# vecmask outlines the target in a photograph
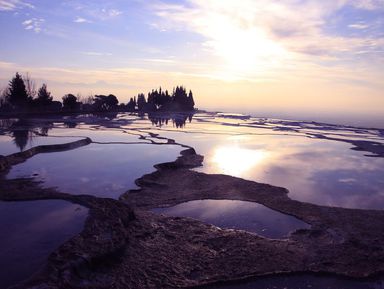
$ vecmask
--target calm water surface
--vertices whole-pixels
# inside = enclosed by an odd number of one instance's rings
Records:
[[[65,201],[57,200],[44,200],[40,201],[10,202],[0,202],[0,288],[5,288],[28,278],[34,273],[40,270],[44,264],[49,254],[61,244],[81,231],[88,213],[88,209]]]
[[[172,161],[180,154],[181,146],[164,144],[168,140],[160,140],[148,134],[154,133],[194,147],[197,152],[205,156],[204,166],[197,170],[209,173],[221,173],[288,188],[290,198],[317,204],[355,208],[384,209],[384,159],[379,157],[366,157],[371,153],[351,150],[352,144],[344,142],[350,140],[369,140],[384,144],[384,130],[366,129],[327,125],[308,122],[224,115],[196,114],[192,120],[180,115],[175,119],[139,117],[127,114],[120,114],[107,119],[97,120],[85,117],[81,124],[76,124],[69,118],[59,123],[51,123],[35,128],[25,121],[16,120],[2,121],[1,125],[10,128],[1,130],[0,141],[0,154],[5,155],[42,144],[64,143],[84,137],[91,137],[94,141],[106,144],[93,144],[69,151],[37,155],[23,163],[13,167],[6,178],[31,177],[43,181],[43,186],[55,187],[64,192],[116,198],[128,189],[135,188],[134,179],[154,170],[153,164]],[[7,203],[0,202],[0,268],[6,268],[0,272],[0,288],[26,278],[44,263],[45,258],[60,244],[81,230],[88,210],[62,201],[38,201],[34,202]],[[298,228],[306,228],[306,224],[294,218],[268,209],[255,203],[205,200],[188,202],[162,211],[167,214],[193,217],[223,227],[247,230],[272,238],[281,238]],[[282,288],[376,289],[383,288],[383,282],[355,281],[326,276],[303,275],[272,277],[246,283],[211,288]],[[313,134],[336,138],[344,141],[334,141],[314,138]],[[147,144],[150,139],[164,145]]]
[[[171,145],[165,145],[159,146],[147,144],[90,144],[90,145],[69,151],[37,155],[25,162],[15,166],[11,169],[7,177],[9,179],[20,177],[33,177],[37,180],[43,181],[43,186],[48,187],[57,187],[60,191],[75,194],[88,194],[103,197],[117,198],[123,193],[129,189],[137,188],[134,181],[144,174],[154,171],[153,165],[155,164],[174,160],[179,155],[180,147]]]
[[[221,228],[225,228],[249,231],[268,238],[284,238],[288,236],[290,232],[300,229],[309,228],[310,226],[294,217],[275,211],[264,206],[253,202],[226,200],[197,200],[183,203],[167,208],[158,208],[153,210],[154,212],[174,216],[191,217],[216,226]]]
[[[261,126],[265,121],[251,119],[246,120],[208,117],[197,117],[197,121],[193,121],[182,132],[170,127],[155,128],[151,131],[158,131],[163,135],[182,143],[187,143],[195,148],[198,153],[204,155],[204,166],[195,170],[210,173],[221,173],[269,184],[285,187],[290,191],[289,196],[293,199],[323,205],[367,209],[384,209],[384,157],[367,157],[372,154],[367,152],[351,150],[352,144],[342,141],[318,139],[312,136],[314,126],[316,133],[345,140],[368,140],[383,143],[384,137],[380,131],[311,124],[303,125],[299,122],[283,125],[276,120]],[[275,130],[277,126],[287,128],[287,130]],[[295,127],[299,131],[291,131]]]
[[[127,114],[120,114],[112,120],[113,128],[106,128],[95,120],[88,119],[88,124],[80,124],[73,128],[60,124],[43,130],[53,138],[35,137],[35,143],[40,143],[61,140],[66,141],[73,137],[91,137],[94,141],[103,143],[114,142],[114,145],[92,145],[68,152],[42,155],[36,156],[25,163],[14,167],[8,177],[33,176],[44,181],[46,186],[56,186],[66,191],[116,197],[127,189],[134,188],[134,180],[143,174],[153,171],[152,166],[156,163],[175,160],[181,148],[177,146],[133,145],[122,145],[131,142],[147,143],[151,140],[164,144],[168,141],[154,138],[148,133],[156,133],[160,135],[194,147],[198,153],[204,155],[204,166],[196,170],[211,173],[221,173],[287,188],[292,199],[323,205],[367,209],[384,209],[384,157],[366,157],[371,153],[351,150],[352,144],[344,142],[350,140],[367,140],[384,143],[384,130],[357,128],[307,122],[261,118],[246,117],[228,114],[198,114],[192,119],[178,115],[176,120],[161,118],[140,117]],[[5,136],[0,136],[0,153],[17,151],[16,140],[11,138],[13,131]],[[314,133],[343,140],[339,141],[314,138]]]

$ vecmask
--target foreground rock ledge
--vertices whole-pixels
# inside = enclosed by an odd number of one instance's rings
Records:
[[[0,181],[0,198],[4,200],[63,199],[84,205],[91,209],[83,231],[52,253],[45,269],[28,282],[15,288],[186,288],[216,282],[284,272],[328,272],[354,277],[365,277],[384,272],[384,212],[372,210],[358,210],[326,207],[294,201],[288,198],[286,189],[223,175],[209,175],[189,170],[201,164],[203,158],[195,153],[193,149],[187,149],[176,161],[157,165],[157,171],[136,180],[141,189],[126,192],[119,201],[88,196],[74,196],[40,188],[39,184],[27,179]],[[185,201],[210,198],[255,201],[278,211],[292,215],[312,225],[312,229],[296,231],[285,240],[273,240],[242,231],[225,230],[187,218],[166,217],[150,213],[148,209],[176,204]]]

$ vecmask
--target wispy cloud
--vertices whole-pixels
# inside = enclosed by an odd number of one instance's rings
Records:
[[[349,28],[358,29],[365,29],[369,27],[369,25],[362,23],[355,23],[348,25]]]
[[[35,32],[36,33],[40,33],[42,30],[42,26],[45,21],[45,19],[41,18],[33,18],[26,20],[21,24],[24,26],[25,30],[31,30]]]
[[[170,64],[171,63],[175,63],[175,60],[174,59],[170,59],[156,58],[146,58],[148,59],[144,59],[142,60],[147,62],[162,63],[166,63]]]
[[[76,17],[81,19],[88,20],[86,21],[75,21],[78,23],[82,23],[90,21],[90,19],[95,20],[93,21],[99,20],[103,21],[112,19],[117,17],[123,14],[123,11],[117,8],[112,6],[108,3],[100,3],[93,2],[89,3],[89,2],[70,1],[62,5],[64,5],[71,8],[75,10],[77,15],[80,11],[83,15],[82,17]]]
[[[79,23],[92,23],[92,21],[86,19],[81,17],[76,17],[76,19],[72,22]]]
[[[0,0],[0,11],[13,11],[18,9],[27,8],[35,8],[35,6],[30,3],[19,0]]]
[[[123,12],[119,10],[115,9],[101,9],[103,10],[101,11],[110,17],[115,17],[120,15],[124,13]]]
[[[87,51],[86,51],[84,52],[80,52],[84,55],[93,56],[112,56],[112,53],[104,52]]]
[[[96,19],[104,21],[107,20],[115,18],[123,14],[123,12],[117,9],[112,9],[103,8],[99,9],[92,9],[88,10],[89,15]]]
[[[186,30],[204,36],[203,48],[209,51],[213,56],[218,57],[231,67],[232,72],[256,76],[269,69],[273,70],[322,61],[327,65],[331,62],[349,61],[351,56],[362,50],[367,51],[382,50],[384,38],[380,38],[367,34],[356,37],[349,37],[343,34],[335,35],[327,31],[329,19],[341,9],[347,6],[365,10],[384,9],[384,0],[378,0],[293,1],[261,0],[255,1],[249,0],[191,0],[184,4],[177,4],[159,3],[153,6],[154,13],[161,19],[152,26],[160,30]],[[348,26],[355,29],[364,29],[369,24],[353,23]]]
[[[358,8],[368,10],[375,10],[377,9],[384,10],[384,1],[382,0],[353,0],[349,1],[346,1]]]

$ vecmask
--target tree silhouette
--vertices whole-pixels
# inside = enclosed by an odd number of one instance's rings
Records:
[[[34,79],[33,81],[28,72],[23,78],[24,83],[26,88],[27,94],[30,101],[34,99],[35,98],[37,93],[36,90],[36,85]]]
[[[142,93],[138,95],[137,105],[139,111],[151,112],[158,111],[190,111],[194,110],[195,103],[193,98],[193,94],[191,89],[187,95],[186,89],[182,86],[178,86],[172,90],[174,91],[170,96],[167,90],[163,91],[161,87],[148,93],[147,100],[145,102],[145,97]]]
[[[68,95],[63,96],[63,109],[66,110],[75,110],[79,108],[79,103],[77,101],[77,97],[75,95],[71,94],[66,94]]]
[[[172,111],[193,111],[195,103],[192,91],[187,94],[186,88],[182,86],[176,86],[170,95],[168,90],[164,90],[160,87],[149,92],[146,97],[142,92],[137,97],[131,98],[127,104],[121,103],[119,106],[119,101],[117,97],[111,94],[90,96],[84,99],[79,95],[67,94],[62,98],[63,102],[57,101],[53,101],[51,94],[47,89],[47,84],[43,84],[36,94],[35,83],[28,74],[23,79],[18,71],[9,83],[8,87],[0,91],[0,112],[14,112],[19,111],[28,112],[42,112],[46,111],[53,112],[67,111],[90,112],[100,112],[137,111],[141,113],[161,111],[163,112]]]
[[[39,88],[37,98],[35,99],[35,103],[36,103],[38,107],[44,107],[49,106],[52,102],[53,96],[52,98],[51,93],[47,91],[47,86],[48,85],[44,84],[40,87],[42,88]]]
[[[127,111],[133,112],[134,110],[135,112],[136,104],[136,98],[130,98],[130,101],[128,102],[126,107]]]
[[[146,106],[146,102],[147,104],[145,97],[143,93],[139,94],[137,98],[137,102],[138,110],[140,111],[144,111]]]
[[[28,96],[24,82],[20,74],[17,72],[14,78],[9,82],[9,86],[8,91],[6,97],[8,102],[12,105],[14,109],[23,109],[27,107],[28,103]]]
[[[188,100],[187,104],[188,108],[189,108],[193,109],[195,104],[193,97],[193,94],[191,90],[190,89],[188,96]]]
[[[119,102],[117,98],[113,95],[111,94],[107,96],[103,95],[95,95],[94,101],[93,108],[95,111],[111,111],[116,109]]]

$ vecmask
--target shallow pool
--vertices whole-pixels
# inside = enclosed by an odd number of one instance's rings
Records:
[[[38,272],[43,266],[49,254],[61,244],[81,231],[89,210],[81,206],[64,201],[58,200],[42,200],[40,201],[10,202],[0,202],[0,288],[6,288],[11,285],[15,284],[28,278],[34,273]]]
[[[252,202],[229,200],[196,200],[179,204],[175,206],[167,208],[158,208],[153,210],[154,212],[173,216],[191,217],[216,226],[221,228],[225,228],[249,231],[268,238],[284,238],[288,236],[290,232],[300,229],[310,228],[308,224],[294,217],[275,211],[257,203]]]

